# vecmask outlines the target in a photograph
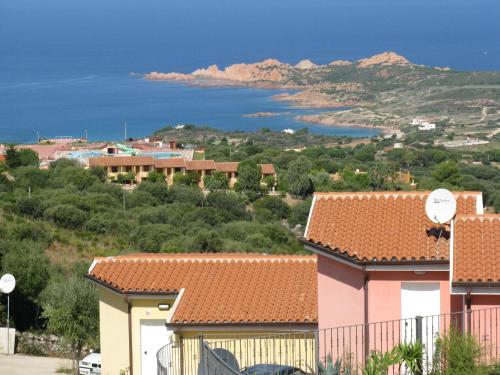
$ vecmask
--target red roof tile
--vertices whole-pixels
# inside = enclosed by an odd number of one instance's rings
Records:
[[[96,258],[94,265],[89,272],[89,278],[124,293],[177,293],[184,290],[170,324],[278,324],[285,323],[308,324],[317,322],[317,289],[316,256],[240,254],[133,254],[107,258]]]
[[[261,170],[263,175],[264,174],[274,174],[277,172],[275,172],[273,164],[260,164]]]
[[[462,284],[473,283],[500,283],[500,215],[490,215],[470,216],[462,215],[455,218],[453,232],[454,232],[453,253],[453,282]]]
[[[144,166],[148,165],[150,166],[154,165],[154,161],[153,157],[141,156],[117,156],[113,157],[103,157],[89,158],[89,167],[97,167],[120,166]]]
[[[216,166],[214,160],[194,160],[190,161],[186,161],[186,169],[189,170],[215,170]]]
[[[239,162],[216,162],[215,164],[216,166],[216,170],[222,172],[237,172],[239,164]]]
[[[440,226],[432,223],[427,217],[425,211],[425,203],[429,192],[361,192],[359,193],[319,193],[315,195],[305,239],[321,246],[334,253],[348,257],[355,261],[365,262],[402,261],[447,261],[449,257],[449,225],[445,225],[440,237]],[[478,210],[476,209],[477,197],[482,193],[472,192],[454,193],[457,199],[457,214],[476,214]]]
[[[155,168],[184,168],[186,167],[186,163],[185,159],[181,158],[168,158],[164,159],[156,159],[154,160],[154,164]]]

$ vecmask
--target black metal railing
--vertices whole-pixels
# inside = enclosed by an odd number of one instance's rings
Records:
[[[341,360],[342,368],[350,370],[350,374],[359,374],[371,353],[387,353],[400,344],[420,342],[423,346],[422,367],[424,373],[430,373],[436,362],[437,343],[440,337],[446,337],[452,329],[460,334],[472,336],[481,348],[480,363],[485,364],[497,363],[500,359],[499,346],[500,327],[498,325],[499,307],[454,313],[379,322],[308,331],[255,335],[246,334],[204,335],[189,337],[177,337],[176,341],[162,348],[157,354],[158,368],[158,375],[226,375],[264,373],[290,373],[296,371],[309,374],[318,373],[318,363],[326,364],[328,358]],[[398,375],[402,367],[392,366],[389,370],[389,374]]]

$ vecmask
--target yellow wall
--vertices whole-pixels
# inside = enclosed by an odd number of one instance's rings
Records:
[[[174,300],[166,298],[164,299],[144,299],[132,300],[132,339],[133,347],[132,345],[133,357],[133,375],[141,375],[141,334],[140,330],[141,326],[141,320],[163,320],[166,322],[172,313],[173,312],[172,308],[167,311],[161,311],[157,308],[159,303],[168,303],[173,307]]]
[[[100,288],[100,335],[102,370],[102,375],[119,375],[121,370],[125,370],[128,375],[129,363],[129,348],[128,303],[125,297],[109,290],[104,288]],[[132,351],[133,357],[133,375],[141,375],[141,353],[140,342],[141,338],[140,325],[142,319],[161,320],[166,320],[172,312],[172,308],[168,311],[161,311],[157,308],[159,303],[168,303],[172,306],[174,302],[170,297],[163,299],[131,299],[131,305]]]
[[[241,368],[261,363],[275,363],[299,367],[308,372],[315,366],[314,339],[313,335],[308,333],[287,333],[261,327],[254,330],[230,331],[221,330],[177,332],[173,337],[175,341],[173,352],[173,358],[180,359],[181,342],[184,350],[183,355],[184,375],[197,375],[198,364],[200,360],[200,344],[199,335],[203,334],[205,340],[213,348],[224,348],[235,354]],[[120,375],[120,370],[125,370],[125,374],[129,375],[129,348],[128,303],[126,297],[100,287],[100,332],[102,363],[102,375]],[[169,303],[172,307],[175,301],[171,298],[163,299],[131,299],[132,354],[133,358],[132,370],[134,375],[141,375],[141,320],[167,320],[173,312],[172,308],[168,311],[161,311],[157,308],[159,303]]]
[[[100,301],[99,305],[100,313],[100,338],[102,369],[102,375],[119,375],[121,370],[127,370],[129,366],[129,347],[128,324],[128,306],[123,297],[104,288],[100,288]]]

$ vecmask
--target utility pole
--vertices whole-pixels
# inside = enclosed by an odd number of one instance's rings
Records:
[[[88,134],[87,129],[84,129],[85,133],[85,139],[88,144]]]
[[[125,192],[122,197],[123,197],[123,208],[124,212],[126,211],[126,207]]]
[[[127,141],[127,123],[125,120],[124,125],[124,136],[125,136],[124,140]]]

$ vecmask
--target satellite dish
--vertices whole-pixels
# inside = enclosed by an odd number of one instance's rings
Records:
[[[437,224],[443,224],[448,222],[452,220],[455,215],[457,203],[454,195],[449,190],[445,189],[438,189],[431,192],[427,198],[425,207],[428,218],[433,222]]]
[[[10,294],[14,289],[16,284],[15,277],[11,274],[4,274],[0,279],[0,292],[2,292],[6,294]]]

